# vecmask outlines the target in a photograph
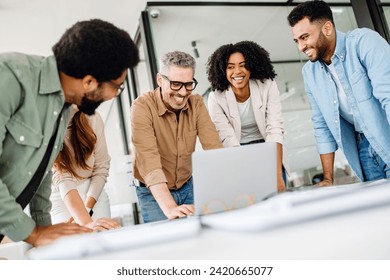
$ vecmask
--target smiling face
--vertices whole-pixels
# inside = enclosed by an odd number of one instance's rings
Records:
[[[245,59],[242,53],[238,52],[237,52],[230,55],[227,63],[226,72],[226,76],[233,89],[234,93],[237,90],[241,90],[248,87],[249,83],[250,76],[250,72],[249,70],[245,68]]]
[[[333,25],[330,21],[322,22],[324,21],[316,21],[311,23],[307,17],[305,17],[294,25],[292,29],[294,40],[297,44],[300,51],[301,51],[307,55],[310,61],[314,62],[320,60],[322,60],[329,64],[335,48],[335,34],[334,30]]]
[[[168,109],[173,112],[177,112],[182,109],[183,109],[192,93],[192,90],[190,91],[183,86],[178,90],[172,90],[170,82],[167,80],[179,82],[184,83],[189,83],[193,82],[194,76],[194,70],[190,67],[179,67],[170,65],[168,69],[167,73],[157,73],[157,82],[161,89],[162,98],[164,103]],[[161,74],[166,75],[167,79],[163,77]]]

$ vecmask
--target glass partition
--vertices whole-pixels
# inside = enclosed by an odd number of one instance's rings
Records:
[[[384,14],[385,17],[388,25],[389,30],[390,28],[390,0],[381,0],[383,10]]]
[[[390,5],[388,6],[384,6],[383,8],[386,19],[389,25],[390,19]],[[389,27],[390,29],[390,24]]]
[[[136,87],[134,92],[137,92],[138,94],[139,95],[143,93],[147,92],[153,89],[153,85],[150,81],[146,62],[144,49],[143,44],[141,41],[137,46],[138,46],[139,50],[140,61],[136,67],[134,68],[135,82],[136,82],[135,87]],[[134,97],[136,96],[133,96],[131,102],[134,101]]]

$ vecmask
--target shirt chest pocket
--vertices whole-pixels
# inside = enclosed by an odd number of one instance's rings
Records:
[[[30,126],[20,120],[12,117],[6,125],[6,127],[9,133],[17,144],[24,146],[29,146],[34,148],[38,148],[40,147],[42,143],[43,135],[30,127]]]
[[[368,77],[365,72],[359,70],[358,70],[352,75],[351,80],[352,91],[354,96],[358,102],[362,102],[367,100],[371,98],[372,96],[372,92],[373,92],[371,84]]]
[[[187,153],[192,154],[195,150],[196,141],[197,137],[197,131],[191,131],[187,133],[184,138],[185,140],[185,146]]]

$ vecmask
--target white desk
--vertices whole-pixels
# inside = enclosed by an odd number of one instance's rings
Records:
[[[204,229],[198,236],[188,239],[140,248],[109,253],[87,258],[90,259],[182,259],[186,260],[193,259],[269,259],[280,260],[333,259],[337,260],[344,259],[390,259],[390,205],[382,207],[330,217],[256,233],[235,233],[210,229]]]
[[[31,245],[22,241],[18,242],[13,242],[2,244],[0,244],[0,259],[21,260],[25,259],[25,255],[26,251],[30,249]]]
[[[141,228],[137,235],[135,231],[104,232],[91,235],[72,236],[48,247],[35,251],[35,258],[82,258],[95,260],[102,259],[133,259],[137,260],[160,259],[172,259],[183,260],[200,259],[229,260],[240,259],[301,260],[382,259],[390,260],[390,181],[379,181],[371,183],[336,187],[323,189],[312,192],[284,194],[244,209],[204,217],[203,221],[216,227],[200,229],[198,220],[180,220],[181,231],[169,223],[157,228],[152,225]],[[149,245],[160,237],[170,237],[161,240],[175,240]],[[176,240],[181,236],[192,236],[184,239]],[[241,231],[232,232],[232,228],[237,230],[239,224]],[[216,228],[226,228],[221,230]]]
[[[204,228],[199,234],[187,239],[111,253],[88,257],[92,259],[272,259],[276,260],[329,259],[383,259],[390,260],[390,181],[383,180],[344,186],[340,186],[301,193],[284,194],[257,205],[233,212],[205,217],[206,224],[214,224],[215,228]],[[239,224],[247,230],[232,232]],[[268,225],[281,225],[285,225],[269,229]],[[225,228],[223,231],[216,228]]]

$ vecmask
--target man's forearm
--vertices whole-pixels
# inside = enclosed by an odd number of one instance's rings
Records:
[[[323,170],[324,178],[323,180],[330,180],[333,184],[333,175],[334,163],[334,159],[335,153],[333,152],[334,153],[322,154],[320,156]]]
[[[150,186],[149,188],[153,196],[157,202],[164,214],[168,213],[170,209],[177,207],[177,204],[173,198],[170,192],[166,183],[161,183]]]

